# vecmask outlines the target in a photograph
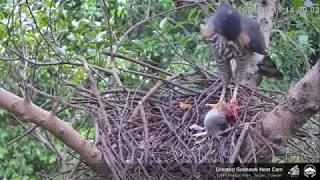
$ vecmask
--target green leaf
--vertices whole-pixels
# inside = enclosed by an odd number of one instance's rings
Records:
[[[80,67],[81,68],[78,68],[74,74],[75,75],[71,78],[71,82],[78,84],[79,84],[84,80],[86,76],[86,72],[84,68]]]
[[[191,10],[188,14],[188,19],[192,19],[194,15],[197,11],[197,9],[195,8]]]
[[[159,71],[159,76],[163,78],[166,78],[167,76],[167,74],[160,72]]]
[[[71,68],[72,70],[72,65],[67,64],[63,66],[63,72],[66,73],[70,72]]]
[[[5,17],[5,16],[1,11],[0,13],[0,20],[4,19]]]
[[[302,7],[304,4],[304,0],[294,0],[293,3],[293,7],[297,9],[300,7]]]
[[[278,29],[273,29],[272,32],[276,32],[280,34],[281,38],[286,42],[287,41],[287,37],[283,31]]]
[[[134,44],[133,48],[138,49],[143,49],[145,45],[144,42],[138,39],[134,39],[136,40],[132,40],[133,44]]]
[[[0,25],[0,40],[3,40],[6,36],[7,38],[7,33],[6,26],[5,26],[1,24]]]

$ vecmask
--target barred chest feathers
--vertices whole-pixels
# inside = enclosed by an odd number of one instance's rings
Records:
[[[242,59],[246,59],[248,58],[253,54],[245,48],[240,45],[237,41],[227,41],[223,36],[218,34],[219,33],[214,33],[208,41],[209,43],[209,47],[213,50],[216,57],[216,61],[222,60],[225,61],[229,61],[232,59],[237,59],[235,60]]]

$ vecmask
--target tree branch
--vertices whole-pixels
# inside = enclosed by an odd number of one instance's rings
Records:
[[[262,135],[266,137],[272,141],[277,144],[281,144],[287,142],[291,135],[297,132],[307,120],[315,114],[320,111],[320,60],[318,60],[317,64],[297,83],[289,90],[288,95],[283,102],[276,106],[272,111],[268,113],[262,121]]]
[[[56,137],[60,139],[64,143],[79,154],[96,172],[101,173],[105,175],[110,175],[109,169],[105,163],[101,152],[93,145],[89,141],[84,139],[75,129],[67,123],[60,119],[58,117],[34,104],[32,102],[28,103],[22,98],[17,96],[6,90],[0,87],[0,107],[12,113],[25,122],[30,122],[35,124],[46,129]]]
[[[268,139],[272,143],[277,150],[280,145],[284,145],[303,125],[308,119],[320,111],[320,61],[319,59],[315,66],[310,70],[307,73],[300,81],[290,88],[284,101],[278,105],[270,112],[266,113],[260,122],[256,129],[264,138]],[[258,157],[259,158],[258,162],[270,162],[272,159],[270,149],[265,148]],[[255,137],[256,149],[261,149],[265,142],[262,142],[261,138]],[[251,143],[247,140],[244,152],[243,150],[244,155],[251,151],[249,144]]]

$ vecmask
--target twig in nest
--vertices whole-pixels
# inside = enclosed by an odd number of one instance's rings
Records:
[[[244,127],[242,131],[238,140],[238,142],[233,153],[230,158],[229,162],[232,163],[234,163],[238,156],[240,151],[241,146],[243,143],[243,141],[247,132],[249,127],[249,123],[245,123]]]
[[[143,123],[144,137],[144,159],[145,163],[148,163],[149,151],[149,145],[148,124],[146,119],[146,115],[144,109],[144,108],[141,102],[140,101],[138,105],[140,110],[140,115],[142,119]]]

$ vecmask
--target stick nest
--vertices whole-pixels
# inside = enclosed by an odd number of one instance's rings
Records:
[[[270,111],[275,104],[275,100],[244,86],[240,87],[238,92],[239,114],[236,124],[227,126],[225,130],[214,135],[210,135],[202,142],[196,143],[203,138],[192,137],[197,131],[188,129],[191,125],[196,124],[202,126],[204,117],[209,110],[206,103],[217,103],[222,89],[221,81],[216,76],[195,71],[172,76],[156,81],[151,80],[149,84],[155,82],[154,85],[144,86],[145,78],[139,87],[125,88],[113,88],[100,92],[91,84],[91,90],[83,90],[79,93],[83,97],[74,100],[76,104],[83,104],[91,111],[96,127],[96,144],[102,150],[106,162],[114,175],[122,179],[140,179],[150,177],[154,178],[175,179],[188,178],[198,173],[199,177],[204,169],[204,164],[215,163],[228,163],[235,152],[235,148],[245,124],[250,121],[250,127],[254,127],[256,122],[264,111]],[[230,99],[232,84],[225,95]],[[237,161],[242,160],[237,157]]]

